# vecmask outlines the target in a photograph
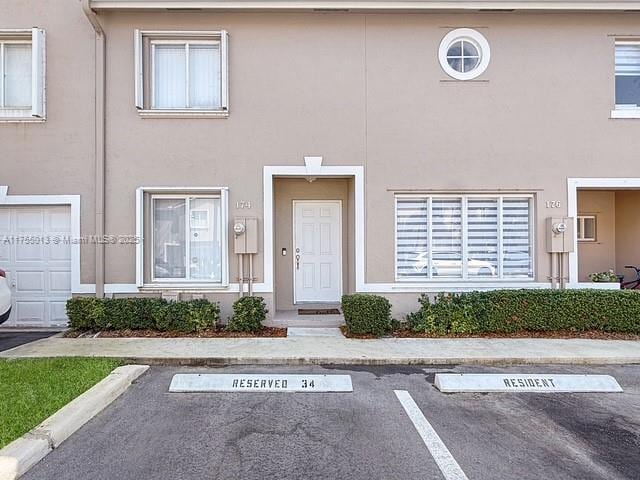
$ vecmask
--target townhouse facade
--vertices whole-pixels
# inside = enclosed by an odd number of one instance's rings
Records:
[[[64,304],[71,295],[125,296],[148,295],[175,299],[206,298],[221,302],[224,317],[242,290],[266,297],[271,314],[307,304],[337,304],[343,293],[366,292],[388,296],[398,318],[417,307],[418,294],[503,288],[618,288],[617,284],[592,284],[588,274],[640,264],[638,199],[640,191],[640,1],[416,1],[52,0],[1,0],[0,31],[0,268],[7,270],[15,302],[9,325],[54,326],[66,324]]]

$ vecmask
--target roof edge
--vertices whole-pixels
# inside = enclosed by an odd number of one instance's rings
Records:
[[[286,10],[359,11],[473,11],[481,10],[500,11],[629,11],[640,11],[640,1],[632,0],[605,1],[587,0],[583,1],[575,0],[511,0],[454,0],[444,1],[422,0],[336,0],[330,1],[314,0],[165,0],[90,0],[91,8],[95,10],[192,10],[271,10],[282,11]]]

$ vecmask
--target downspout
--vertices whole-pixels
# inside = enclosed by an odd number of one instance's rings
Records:
[[[105,218],[104,214],[105,206],[105,95],[106,73],[106,38],[105,33],[96,13],[90,8],[90,0],[81,0],[84,13],[95,31],[95,178],[94,182],[95,194],[95,233],[98,240],[95,245],[95,295],[99,298],[104,297],[105,275],[105,246],[101,239],[105,233]]]

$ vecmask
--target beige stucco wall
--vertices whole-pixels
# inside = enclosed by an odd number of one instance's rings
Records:
[[[251,200],[256,215],[261,216],[262,194],[261,165],[301,165],[303,155],[321,154],[329,165],[365,165],[366,185],[366,278],[368,282],[393,282],[393,192],[413,190],[495,191],[518,190],[537,193],[537,279],[544,282],[548,275],[549,263],[544,250],[543,220],[558,210],[545,208],[546,200],[559,200],[566,206],[566,178],[570,176],[636,176],[635,153],[640,145],[640,135],[632,135],[640,123],[608,119],[613,97],[613,39],[608,34],[631,29],[640,15],[586,15],[568,14],[494,15],[303,14],[115,13],[104,16],[109,38],[108,168],[107,230],[125,234],[134,228],[133,191],[143,182],[149,185],[229,185],[232,218],[236,200]],[[231,116],[226,120],[140,119],[133,106],[133,55],[131,36],[134,28],[226,28],[230,33]],[[481,25],[492,46],[492,61],[487,72],[474,82],[452,82],[441,70],[436,57],[439,42],[448,26]],[[132,283],[134,249],[118,246],[108,261],[107,282]],[[579,74],[585,64],[590,65],[590,75]],[[262,257],[258,256],[258,273],[261,277]]]
[[[616,269],[616,242],[617,238],[616,231],[616,208],[617,204],[615,191],[598,191],[594,190],[588,191],[578,191],[578,215],[596,215],[596,220],[597,238],[595,242],[578,242],[578,265],[579,281],[590,281],[588,277],[589,273],[607,271],[611,269]]]
[[[81,195],[81,230],[83,234],[95,233],[94,218],[94,33],[82,11],[80,2],[72,0],[3,0],[0,6],[0,29],[28,29],[34,26],[46,29],[46,123],[0,123],[0,185],[9,186],[8,195],[77,194]],[[94,248],[88,244],[81,247],[82,268],[81,277],[82,282],[94,282]]]
[[[522,191],[536,194],[536,279],[544,283],[549,275],[549,259],[544,247],[544,218],[566,213],[566,177],[638,177],[637,154],[640,149],[640,120],[610,120],[614,91],[614,34],[640,33],[640,14],[524,14],[512,13],[444,14],[210,13],[204,12],[137,12],[100,14],[107,33],[107,84],[106,233],[115,234],[135,233],[135,189],[140,186],[229,186],[230,216],[253,215],[262,220],[262,165],[302,165],[304,155],[323,155],[325,165],[363,165],[365,173],[366,245],[350,245],[354,250],[365,248],[366,281],[390,283],[394,278],[394,193],[400,191]],[[7,0],[0,27],[13,28],[37,25],[47,29],[47,122],[43,124],[0,124],[0,185],[9,185],[11,194],[76,193],[82,194],[82,230],[93,231],[93,33],[77,2]],[[133,29],[227,29],[230,35],[230,117],[226,119],[142,119],[134,108]],[[452,27],[477,27],[490,41],[492,57],[488,70],[476,81],[456,82],[445,75],[436,59],[440,40]],[[135,283],[135,247],[119,245],[107,247],[106,282],[128,284]],[[93,281],[92,249],[83,247],[82,276],[84,282]],[[256,275],[263,280],[263,255],[256,256]],[[251,211],[234,209],[237,200],[251,201]],[[561,209],[545,208],[548,200],[561,201]],[[406,293],[407,303],[414,304],[417,293]],[[232,255],[230,279],[238,277]]]
[[[620,190],[615,193],[616,209],[615,223],[616,227],[616,271],[621,274],[625,274],[625,280],[630,280],[635,278],[635,273],[631,270],[624,269],[625,265],[629,265],[640,266],[640,191],[626,190]]]
[[[274,258],[275,268],[275,287],[276,309],[281,310],[290,310],[294,308],[293,289],[293,264],[295,257],[293,242],[293,213],[292,206],[294,200],[340,200],[342,204],[342,281],[344,293],[351,292],[349,285],[353,282],[354,270],[349,267],[353,265],[353,252],[350,248],[349,235],[349,212],[352,208],[352,200],[349,195],[349,185],[354,180],[346,179],[318,179],[310,183],[306,179],[296,178],[275,178],[274,183],[274,211],[275,254]],[[282,248],[287,248],[287,256],[281,254]]]

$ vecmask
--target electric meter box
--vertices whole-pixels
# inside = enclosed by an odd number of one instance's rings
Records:
[[[233,225],[234,241],[234,254],[254,254],[258,253],[258,220],[254,217],[242,217],[234,219]]]
[[[575,222],[574,218],[568,217],[548,217],[546,220],[546,237],[547,253],[568,253],[574,251],[574,228]]]

